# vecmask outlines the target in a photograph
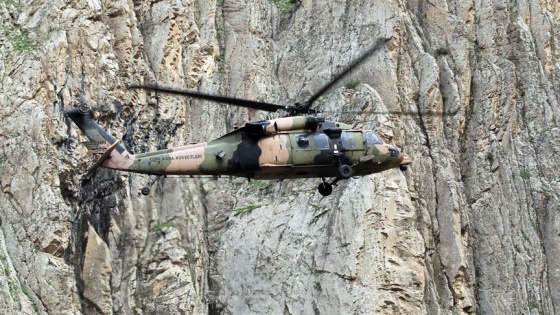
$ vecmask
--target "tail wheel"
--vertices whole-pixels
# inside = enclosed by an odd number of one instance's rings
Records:
[[[331,184],[326,182],[323,182],[318,185],[318,190],[321,195],[326,196],[330,195],[332,193],[333,189]]]
[[[351,166],[346,164],[342,164],[344,165],[340,165],[338,170],[339,172],[339,177],[343,179],[347,179],[351,178],[353,174],[353,170]]]
[[[144,187],[141,189],[141,193],[146,196],[149,195],[150,191],[150,188],[148,187]]]

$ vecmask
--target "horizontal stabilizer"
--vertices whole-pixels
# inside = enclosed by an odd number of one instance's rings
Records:
[[[114,143],[108,148],[106,150],[103,154],[97,161],[89,170],[86,176],[90,176],[106,159],[110,157],[113,150],[117,147],[121,140],[119,140]],[[95,141],[89,141],[90,143],[93,142],[97,142]],[[101,150],[101,147],[97,149],[97,150]],[[92,151],[94,150],[89,149]]]
[[[82,142],[91,153],[98,154],[103,154],[110,147],[107,142],[108,141],[84,141],[86,142]]]

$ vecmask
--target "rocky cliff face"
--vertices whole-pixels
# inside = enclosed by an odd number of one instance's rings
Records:
[[[0,77],[0,185],[0,312],[67,314],[149,314],[172,313],[199,314],[332,314],[355,313],[408,314],[554,314],[560,312],[560,182],[555,163],[560,153],[560,6],[557,1],[274,1],[263,0],[187,1],[51,1],[0,1]],[[91,177],[83,176],[94,161],[83,146],[81,134],[64,118],[63,111],[82,103],[97,107],[96,119],[135,153],[214,138],[250,119],[266,118],[266,114],[203,102],[125,89],[130,83],[151,83],[278,103],[303,101],[380,38],[392,39],[346,79],[360,85],[339,84],[320,100],[322,110],[365,110],[361,116],[330,115],[362,128],[375,129],[389,142],[402,144],[415,161],[409,172],[392,171],[339,183],[332,195],[323,199],[315,191],[318,180],[252,181],[239,179],[212,181],[170,177],[155,184],[149,197],[137,195],[149,177],[98,169]],[[367,110],[442,111],[453,114],[439,117],[367,115]]]

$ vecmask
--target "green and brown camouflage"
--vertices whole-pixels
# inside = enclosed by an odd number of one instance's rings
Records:
[[[222,175],[244,177],[250,179],[323,178],[346,178],[371,174],[398,167],[405,168],[413,161],[398,149],[383,142],[374,132],[367,130],[354,130],[349,125],[312,116],[304,116],[288,117],[271,120],[248,122],[242,127],[212,141],[146,153],[131,154],[93,120],[91,111],[87,109],[73,109],[66,113],[85,134],[89,141],[85,143],[89,151],[96,154],[103,154],[94,167],[100,166],[111,169],[154,175]],[[341,166],[351,167],[348,172],[341,171]]]

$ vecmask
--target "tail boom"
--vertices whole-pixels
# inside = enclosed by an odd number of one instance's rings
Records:
[[[84,144],[92,154],[101,154],[101,156],[89,171],[88,175],[92,173],[97,167],[102,167],[112,169],[146,174],[163,175],[201,175],[201,165],[205,158],[205,148],[207,144],[203,143],[147,153],[132,155],[121,144],[93,120],[91,110],[87,109],[73,109],[65,113],[80,129],[88,139]]]

